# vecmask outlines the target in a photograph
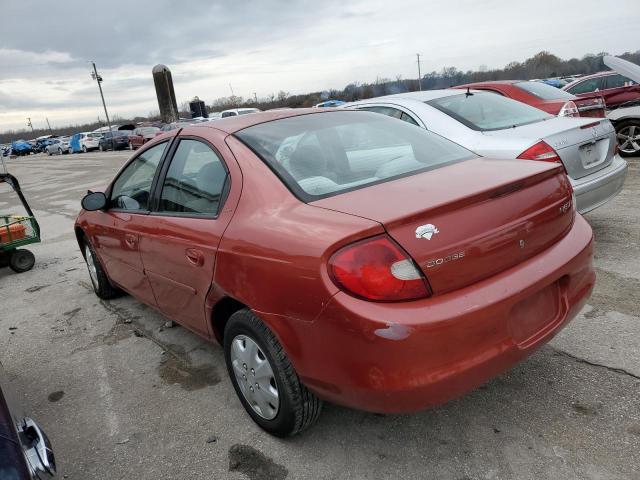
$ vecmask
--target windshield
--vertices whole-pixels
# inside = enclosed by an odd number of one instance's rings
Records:
[[[463,94],[444,97],[425,102],[474,130],[484,131],[505,129],[543,121],[553,117],[543,111],[525,104],[496,94],[484,92],[470,94]]]
[[[292,117],[256,125],[240,131],[234,134],[247,145],[270,166],[294,194],[304,201],[310,201],[425,171],[450,163],[475,157],[472,152],[452,142],[426,130],[386,116],[362,111],[341,111]]]
[[[554,100],[563,99],[570,100],[574,99],[574,96],[560,89],[544,83],[531,81],[516,82],[514,86],[531,94],[542,100]]]

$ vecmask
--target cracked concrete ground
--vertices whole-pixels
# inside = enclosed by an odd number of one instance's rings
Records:
[[[380,416],[327,405],[317,425],[305,435],[286,440],[272,438],[254,426],[238,402],[226,374],[221,350],[182,328],[164,328],[165,319],[128,296],[103,303],[90,291],[88,276],[71,228],[80,200],[86,189],[106,184],[126,158],[128,153],[92,153],[58,157],[35,156],[7,162],[11,172],[18,176],[43,228],[43,243],[32,248],[38,260],[33,271],[19,275],[0,268],[0,359],[23,396],[25,407],[47,430],[55,447],[61,473],[70,479],[336,479],[419,478],[465,480],[494,479],[629,479],[640,479],[640,204],[640,160],[633,160],[623,193],[612,202],[586,216],[595,231],[598,283],[586,309],[554,340],[516,368],[463,397],[437,409],[407,416]],[[9,208],[6,190],[0,189],[0,212]]]

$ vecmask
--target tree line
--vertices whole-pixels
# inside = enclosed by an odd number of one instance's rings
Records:
[[[341,90],[336,89],[292,95],[288,92],[282,91],[258,99],[235,96],[217,98],[207,105],[208,112],[218,112],[225,109],[250,107],[265,110],[276,108],[291,108],[310,107],[329,99],[342,100],[347,102],[386,95],[418,90],[421,85],[423,90],[446,88],[467,83],[496,80],[526,80],[594,73],[609,69],[604,65],[603,58],[608,53],[588,54],[579,59],[575,58],[564,60],[547,51],[542,51],[522,62],[511,62],[501,69],[488,69],[482,66],[476,70],[461,71],[454,67],[445,67],[440,71],[434,71],[424,74],[419,83],[418,79],[403,79],[400,75],[394,79],[378,78],[373,82],[352,82]],[[47,129],[8,131],[0,134],[0,143],[6,143],[19,138],[33,138],[51,133],[58,135],[67,135],[80,131],[91,131],[106,124],[98,121],[81,125],[71,125],[66,127]],[[112,123],[135,123],[145,121],[156,121],[160,118],[157,113],[151,113],[145,117],[136,117],[131,119],[115,118]],[[640,50],[633,52],[627,52],[618,56],[640,65]],[[190,118],[187,101],[181,104],[180,117]]]

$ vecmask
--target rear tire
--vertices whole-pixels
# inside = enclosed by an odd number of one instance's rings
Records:
[[[88,150],[87,149],[86,145],[83,145],[82,147],[82,151],[83,153],[87,153]]]
[[[84,239],[84,254],[91,282],[95,293],[99,298],[107,300],[110,299],[115,298],[121,295],[121,290],[113,286],[107,276],[98,259],[92,246],[86,237]]]
[[[636,156],[640,155],[640,119],[630,119],[616,123],[615,127],[619,148],[620,156]]]
[[[15,249],[10,254],[9,261],[9,265],[12,270],[17,273],[22,273],[31,270],[35,264],[35,258],[34,254],[30,251],[25,249]]]
[[[226,365],[231,381],[238,396],[246,411],[259,426],[270,434],[280,437],[293,436],[308,428],[316,422],[321,412],[323,403],[300,382],[299,378],[282,347],[275,336],[261,320],[248,309],[243,309],[233,314],[228,321],[224,333],[224,349]],[[264,411],[270,414],[262,415],[259,410],[260,399],[254,400],[255,407],[249,401],[253,396],[258,397],[265,387],[258,387],[260,380],[250,365],[245,364],[237,351],[243,345],[256,345],[258,350],[248,358],[257,360],[257,365],[270,367],[271,377],[265,385],[277,394],[277,410],[274,402],[269,404]],[[253,380],[257,380],[254,391],[243,393],[243,389],[254,388]],[[241,377],[243,369],[246,373],[245,378]],[[268,397],[262,396],[262,403]]]
[[[99,151],[101,152],[105,151],[102,145],[99,145]]]

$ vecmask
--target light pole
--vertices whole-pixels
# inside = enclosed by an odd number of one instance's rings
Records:
[[[27,117],[27,126],[31,128],[32,132],[32,134],[35,134],[31,119],[30,117]]]
[[[257,104],[258,103],[257,94],[258,93],[254,92],[254,96],[255,104]]]
[[[420,55],[418,52],[417,55],[418,75],[418,81],[419,91],[423,90],[422,89],[421,86],[421,76],[420,59]]]
[[[103,93],[101,86],[102,78],[98,73],[96,67],[95,62],[90,62],[92,63],[93,71],[91,74],[92,79],[96,80],[98,85],[103,105],[108,126],[110,134],[110,139],[112,143],[112,147],[114,147],[113,142],[113,136],[112,129]]]

